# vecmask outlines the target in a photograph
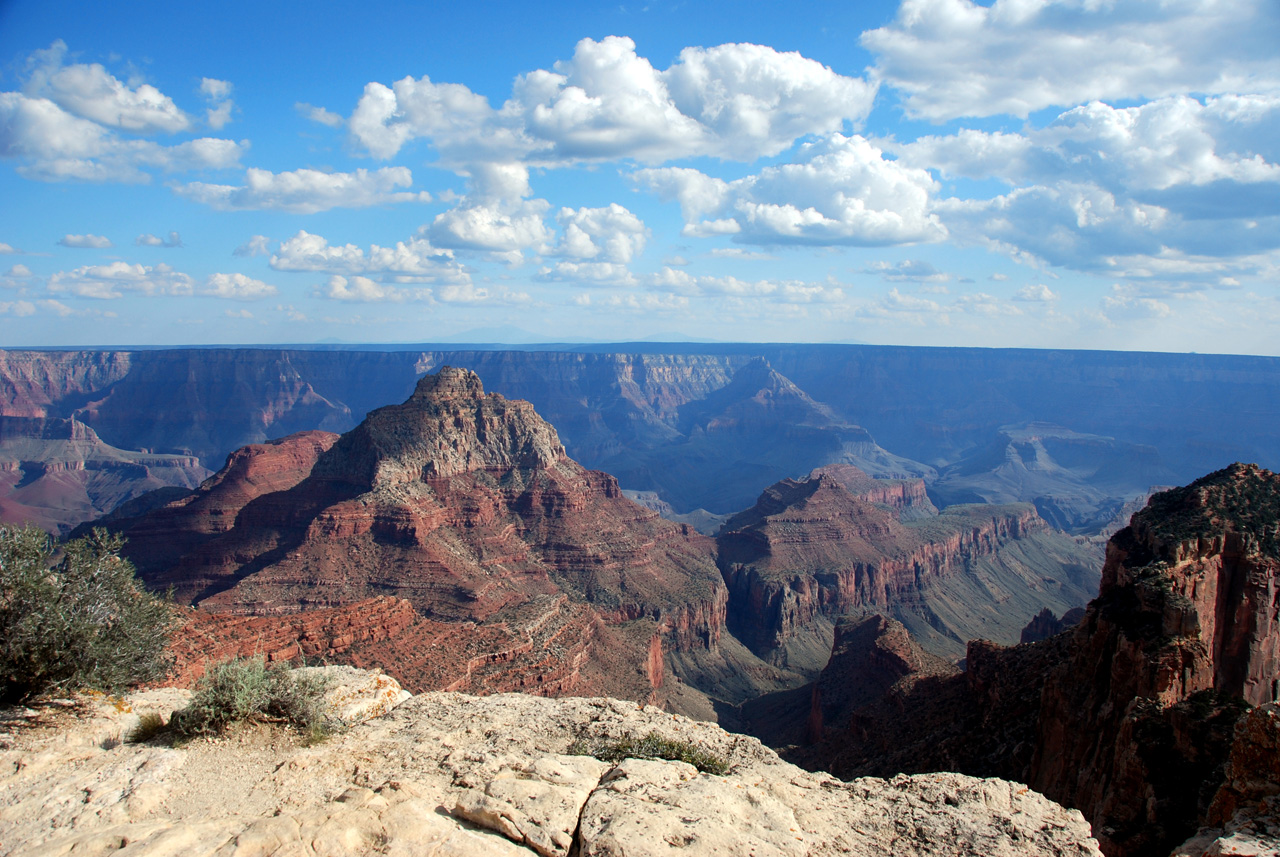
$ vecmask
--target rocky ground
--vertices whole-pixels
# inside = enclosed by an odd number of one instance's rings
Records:
[[[333,666],[330,704],[350,725],[319,745],[305,746],[290,732],[268,725],[246,726],[218,739],[199,739],[178,747],[125,741],[141,715],[181,708],[188,692],[164,688],[119,699],[84,699],[0,712],[0,855],[484,855],[646,855],[651,854],[1100,855],[1083,818],[1019,784],[947,773],[845,782],[790,766],[756,740],[638,704],[606,699],[547,699],[511,693],[483,698],[436,692],[409,698],[387,676]],[[730,764],[726,777],[703,773],[685,762],[626,759],[615,764],[568,753],[571,747],[651,734],[687,743]]]

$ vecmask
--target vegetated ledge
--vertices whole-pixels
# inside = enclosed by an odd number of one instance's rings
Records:
[[[569,855],[711,854],[996,855],[1100,855],[1083,817],[1016,783],[946,773],[844,782],[789,766],[757,740],[652,708],[612,699],[548,699],[517,694],[478,697],[433,692],[408,699],[386,714],[378,700],[401,697],[384,676],[333,666],[330,694],[355,725],[310,748],[279,727],[257,725],[176,748],[160,743],[122,743],[142,715],[182,707],[189,692],[163,688],[114,701],[102,698],[2,713],[0,742],[0,854],[100,854],[128,846],[130,855],[189,854],[285,855],[308,849],[327,854]],[[687,762],[628,758],[615,762],[568,754],[571,747],[609,745],[650,736],[724,762],[727,776],[702,773]],[[361,707],[361,686],[378,698]]]

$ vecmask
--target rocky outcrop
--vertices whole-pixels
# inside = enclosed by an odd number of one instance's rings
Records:
[[[1007,648],[980,640],[969,643],[964,676],[939,679],[907,673],[877,700],[855,709],[844,724],[825,718],[822,742],[793,752],[793,758],[849,776],[885,770],[951,770],[1024,779],[1054,798],[1083,810],[1107,855],[1163,855],[1206,822],[1222,834],[1243,804],[1254,808],[1237,823],[1252,836],[1270,825],[1268,781],[1271,714],[1236,724],[1250,703],[1270,703],[1277,678],[1277,571],[1280,567],[1280,477],[1251,465],[1237,464],[1181,488],[1159,494],[1109,544],[1100,592],[1076,627],[1041,641]],[[858,675],[873,690],[883,684]],[[1232,751],[1238,761],[1223,768]]]
[[[924,651],[899,622],[879,615],[873,615],[860,620],[846,619],[837,624],[831,658],[812,688],[806,738],[810,742],[821,741],[825,736],[828,722],[840,731],[849,723],[855,711],[879,701],[903,680],[953,676],[960,672],[955,666]]]
[[[894,507],[865,501],[846,487],[851,471],[819,469],[805,479],[780,481],[765,491],[754,507],[729,519],[718,536],[719,563],[731,593],[730,628],[760,656],[798,666],[808,655],[799,648],[818,649],[805,638],[822,632],[821,619],[851,613],[888,612],[908,626],[934,653],[958,657],[967,638],[1003,635],[1010,639],[1047,603],[1063,610],[1086,601],[1096,580],[1088,545],[1052,534],[1030,505],[953,507],[940,514],[901,521]],[[865,496],[902,498],[911,484],[894,483],[880,493],[858,479],[853,483]],[[821,640],[821,661],[808,666],[816,673],[830,650],[830,637]],[[903,508],[920,509],[903,500]]]
[[[324,611],[342,629],[360,601],[386,596],[407,601],[417,618],[388,636],[362,639],[341,656],[353,663],[382,665],[415,689],[525,690],[542,693],[607,692],[648,700],[663,672],[648,666],[666,651],[717,647],[728,597],[712,558],[712,541],[627,500],[611,475],[586,470],[567,456],[555,430],[527,403],[485,393],[475,373],[446,367],[422,379],[406,403],[374,410],[359,426],[339,438],[314,431],[242,450],[194,496],[134,519],[109,522],[129,537],[126,553],[149,584],[213,614],[265,617]],[[287,651],[311,626],[282,618],[277,629],[259,631]]]
[[[1070,657],[1050,676],[1041,713],[1032,782],[1090,816],[1105,850],[1117,854],[1161,854],[1192,832],[1221,773],[1242,700],[1256,704],[1274,701],[1280,670],[1280,628],[1277,624],[1280,560],[1280,477],[1251,465],[1236,464],[1181,488],[1156,495],[1110,543],[1099,596],[1073,634]]]
[[[875,615],[857,623],[845,622],[839,645],[816,682],[800,693],[772,695],[744,706],[750,732],[772,743],[793,744],[783,752],[787,759],[809,768],[827,770],[844,778],[893,775],[900,772],[959,771],[978,776],[994,776],[1022,781],[1028,778],[1035,745],[1037,719],[1047,672],[1063,660],[1066,637],[1008,648],[980,640],[969,643],[964,671],[923,651],[899,623]],[[788,722],[808,725],[803,735],[783,732]],[[807,700],[808,708],[799,710],[800,700]]]
[[[1262,857],[1280,851],[1280,706],[1270,703],[1249,711],[1238,721],[1224,778],[1203,820],[1205,827],[1174,851],[1172,857],[1203,857],[1226,854]]]
[[[1048,638],[1060,633],[1069,628],[1073,627],[1083,619],[1085,612],[1083,608],[1078,607],[1070,609],[1060,617],[1055,616],[1052,610],[1046,608],[1034,617],[1023,629],[1020,636],[1020,642],[1024,643],[1037,642]]]
[[[1098,857],[1084,819],[1016,783],[946,774],[844,782],[789,766],[757,741],[648,707],[607,699],[548,700],[522,695],[482,697],[430,693],[396,703],[374,675],[363,683],[349,672],[338,684],[372,703],[351,719],[362,720],[381,698],[390,712],[361,722],[310,748],[267,727],[243,729],[219,740],[199,739],[179,748],[119,742],[140,714],[181,706],[182,691],[150,691],[122,702],[85,701],[77,714],[7,712],[0,748],[0,854],[104,854],[123,848],[140,857],[174,854],[255,857],[311,852],[335,855],[391,854],[520,855],[647,855],[651,854],[878,855],[891,852],[912,857]],[[581,747],[652,734],[718,758],[730,766],[726,776],[703,773],[685,762],[630,758],[610,763],[579,753]],[[343,690],[330,706],[352,710],[351,692]]]
[[[128,532],[131,553],[144,558],[148,568],[160,568],[176,563],[219,535],[232,530],[242,509],[260,497],[292,488],[308,476],[319,455],[331,447],[339,436],[331,433],[310,431],[262,444],[246,446],[232,453],[221,470],[201,485],[199,490],[170,501],[135,509],[125,504],[104,520],[80,526],[71,536],[83,536],[93,525],[102,524]]]

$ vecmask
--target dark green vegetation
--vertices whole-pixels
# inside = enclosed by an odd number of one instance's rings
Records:
[[[665,738],[653,731],[640,738],[628,736],[617,740],[575,741],[568,751],[569,755],[588,755],[607,762],[617,763],[629,758],[679,761],[691,764],[701,772],[722,776],[727,775],[731,766],[727,761],[688,742]]]
[[[1238,463],[1198,479],[1190,485],[1157,494],[1137,517],[1135,524],[1150,532],[1168,548],[1185,539],[1225,529],[1242,537],[1247,553],[1253,548],[1268,556],[1280,556],[1280,476],[1262,470],[1255,465]]]
[[[237,658],[214,665],[198,681],[194,694],[186,708],[175,713],[170,726],[178,736],[186,738],[218,734],[233,724],[243,722],[264,722],[279,723],[295,728],[310,740],[321,740],[329,732],[322,705],[326,684],[320,677],[300,675],[283,662],[268,665],[262,655],[249,658]]]
[[[82,689],[118,694],[131,686],[163,678],[170,665],[167,650],[171,621],[171,604],[143,590],[136,581],[132,564],[118,556],[124,540],[99,529],[58,549],[48,534],[36,528],[0,525],[0,682],[0,703],[22,702],[38,695]]]

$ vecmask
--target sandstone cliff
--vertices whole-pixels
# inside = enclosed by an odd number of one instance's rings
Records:
[[[1090,545],[1052,532],[1029,505],[953,507],[936,516],[925,513],[922,484],[888,483],[881,489],[848,467],[818,469],[805,479],[781,481],[765,491],[755,506],[729,519],[718,537],[720,567],[730,590],[730,628],[760,656],[817,673],[831,649],[830,620],[847,613],[885,612],[903,622],[933,653],[957,659],[963,653],[965,641],[982,635],[1013,640],[1028,620],[1046,605],[1062,611],[1086,601],[1097,580]]]
[[[386,596],[405,600],[418,615],[411,625],[368,635],[341,653],[348,662],[380,664],[417,689],[452,687],[488,691],[520,689],[558,694],[595,689],[646,699],[662,691],[666,652],[717,647],[728,596],[712,559],[713,542],[625,499],[613,477],[585,469],[567,457],[555,430],[527,403],[485,393],[475,373],[447,368],[423,378],[407,402],[378,409],[341,438],[315,431],[240,451],[194,495],[143,516],[109,522],[131,539],[125,550],[146,581],[209,613],[266,617],[332,609],[337,628],[344,627],[358,602]],[[286,650],[306,636],[296,621],[282,619],[279,629],[258,631]]]
[[[1280,554],[1280,477],[1251,465],[1236,464],[1181,488],[1158,494],[1110,541],[1099,594],[1075,627],[1042,641],[1006,648],[981,640],[969,643],[964,675],[938,678],[924,671],[906,670],[881,697],[858,706],[842,723],[823,716],[820,743],[793,751],[793,759],[847,776],[886,771],[952,770],[1024,780],[1058,800],[1083,810],[1107,855],[1162,857],[1204,823],[1223,829],[1243,803],[1263,803],[1279,786],[1247,785],[1252,776],[1265,783],[1276,778],[1268,764],[1255,764],[1272,744],[1267,718],[1236,723],[1250,703],[1271,703],[1276,693]],[[868,682],[866,676],[847,667],[849,657],[832,657],[826,681]],[[1264,829],[1275,812],[1265,807],[1239,824]],[[892,642],[862,641],[863,661]],[[798,712],[792,700],[793,720],[827,712]],[[1223,768],[1232,752],[1239,761]]]
[[[1089,815],[1106,850],[1131,854],[1159,854],[1190,833],[1220,775],[1242,700],[1255,704],[1274,701],[1280,672],[1280,629],[1277,625],[1280,560],[1280,477],[1254,466],[1236,464],[1179,489],[1157,494],[1110,543],[1099,596],[1072,634],[1070,657],[1050,676],[1046,686],[1031,782]]]
[[[481,698],[437,692],[406,699],[386,677],[330,667],[329,708],[351,726],[320,745],[308,747],[282,731],[256,726],[177,747],[120,742],[143,713],[167,714],[184,703],[186,691],[151,691],[119,701],[82,700],[76,708],[0,711],[0,855],[126,854],[147,857],[173,854],[253,857],[445,854],[460,857],[530,857],[752,854],[870,857],[890,853],[907,857],[1100,857],[1084,819],[1016,783],[946,774],[842,782],[789,766],[755,740],[631,702],[603,699],[549,700],[514,694]],[[728,763],[727,775],[705,774],[686,762],[639,758],[603,762],[580,749],[653,734]]]

